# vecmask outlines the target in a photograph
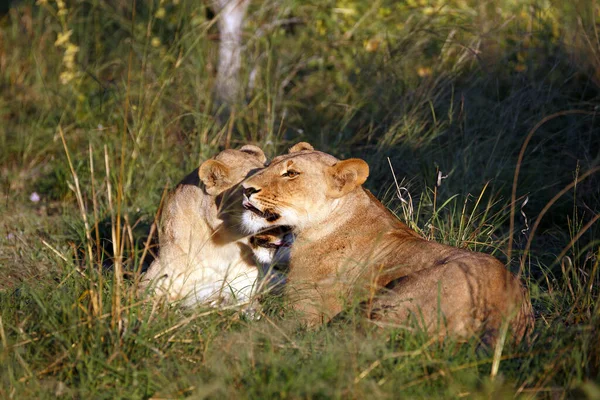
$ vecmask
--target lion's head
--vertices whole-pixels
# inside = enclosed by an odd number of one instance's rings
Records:
[[[264,153],[259,147],[252,145],[245,145],[238,150],[232,149],[224,150],[214,157],[204,162],[198,170],[198,175],[200,179],[205,186],[206,191],[209,195],[216,196],[238,184],[250,174],[259,169],[263,168],[266,161],[266,157]]]
[[[198,169],[197,176],[203,185],[205,195],[200,213],[209,225],[214,229],[220,225],[219,234],[212,237],[213,241],[220,242],[222,234],[228,241],[234,236],[245,236],[240,227],[240,220],[243,211],[242,204],[242,189],[239,183],[264,167],[266,156],[260,148],[252,145],[245,145],[238,150],[232,149],[226,149],[210,159],[205,161]]]
[[[255,232],[273,226],[287,225],[297,229],[301,229],[318,224],[334,210],[342,198],[360,187],[368,177],[369,167],[365,161],[358,159],[350,159],[342,161],[328,154],[314,150],[310,144],[301,142],[292,147],[288,154],[276,157],[269,166],[255,174],[241,185],[244,192],[243,206],[246,210],[243,216],[243,224],[248,231]]]

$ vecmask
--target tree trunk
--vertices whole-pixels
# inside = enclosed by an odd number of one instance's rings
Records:
[[[218,14],[218,26],[220,34],[219,57],[218,64],[217,79],[215,89],[218,103],[231,107],[240,101],[241,93],[241,88],[239,76],[239,71],[241,63],[242,31],[246,11],[251,0],[215,0],[213,3]]]

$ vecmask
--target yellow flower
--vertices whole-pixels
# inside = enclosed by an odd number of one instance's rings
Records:
[[[436,11],[436,9],[430,6],[422,8],[422,11],[424,15],[433,15]]]
[[[327,33],[327,30],[325,25],[323,21],[321,20],[317,20],[316,25],[316,30],[318,33],[319,34],[323,36],[324,35]]]
[[[344,15],[355,15],[356,13],[356,9],[350,8],[333,8],[332,12]]]
[[[381,7],[378,11],[378,15],[383,18],[390,16],[392,14],[392,10],[389,8],[385,7]]]
[[[69,82],[75,78],[75,74],[71,71],[65,71],[61,73],[59,78],[61,83],[64,85],[68,84]]]
[[[378,49],[380,42],[378,39],[371,39],[369,40],[364,42],[364,48],[365,48],[367,52],[374,52]]]
[[[157,37],[153,37],[151,40],[151,45],[154,47],[159,47],[161,44],[161,40]]]
[[[79,50],[79,47],[71,43],[69,43],[66,48],[63,58],[63,63],[67,69],[73,69],[75,65],[75,57]]]
[[[418,67],[417,69],[417,73],[419,77],[424,78],[430,76],[432,73],[432,69],[429,67]]]
[[[55,44],[56,47],[62,46],[64,44],[68,42],[73,31],[71,30],[68,31],[59,33],[57,39],[54,44]]]
[[[517,63],[515,66],[515,71],[519,72],[523,72],[527,70],[527,66],[525,64],[521,63]]]
[[[161,7],[156,11],[155,16],[158,19],[163,19],[165,17],[166,13],[166,12],[165,8]]]
[[[73,57],[78,53],[79,49],[79,47],[71,43],[69,43],[66,48],[65,52],[65,56],[69,56]]]

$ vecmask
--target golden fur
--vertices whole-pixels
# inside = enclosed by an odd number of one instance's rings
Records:
[[[148,269],[141,283],[142,290],[150,287],[154,294],[163,295],[170,301],[184,300],[184,304],[208,303],[214,305],[246,302],[254,292],[259,271],[252,258],[246,235],[240,231],[241,201],[241,192],[238,184],[250,174],[263,167],[266,158],[262,150],[255,146],[247,145],[238,150],[229,149],[206,161],[182,181],[169,196],[163,208],[159,233],[160,255]]]
[[[368,165],[360,158],[341,161],[328,154],[316,151],[308,143],[301,143],[291,148],[290,153],[275,158],[270,165],[244,182],[244,226],[252,232],[279,225],[291,225],[296,236],[291,252],[286,293],[309,325],[327,322],[348,304],[366,300],[370,316],[380,323],[405,324],[411,313],[424,313],[425,328],[432,329],[440,310],[444,315],[446,329],[441,329],[441,334],[450,333],[465,336],[482,328],[493,336],[505,318],[512,318],[511,326],[517,338],[521,337],[532,321],[531,305],[521,284],[497,259],[485,254],[472,252],[425,240],[399,220],[368,191],[361,187],[369,173]],[[437,309],[438,291],[442,298],[441,310]]]

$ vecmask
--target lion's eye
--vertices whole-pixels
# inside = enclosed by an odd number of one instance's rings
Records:
[[[282,174],[283,177],[292,178],[293,178],[299,175],[300,173],[296,171],[292,170],[288,170]]]

